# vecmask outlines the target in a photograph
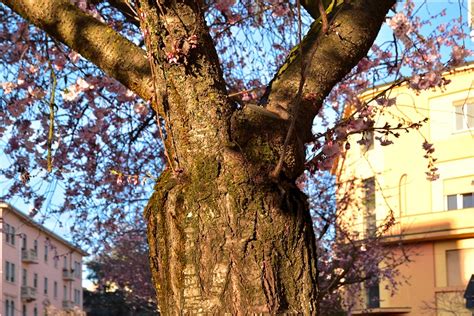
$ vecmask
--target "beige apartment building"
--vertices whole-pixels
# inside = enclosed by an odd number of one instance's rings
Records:
[[[0,289],[0,300],[3,306],[0,310],[0,315],[10,316],[77,315],[83,314],[82,309],[82,257],[87,255],[86,253],[36,222],[9,204],[0,202],[1,247],[0,258],[2,263]]]
[[[366,289],[361,295],[361,302],[352,313],[362,315],[461,315],[471,316],[471,312],[466,309],[463,295],[469,280],[474,271],[474,63],[452,71],[445,76],[452,82],[444,88],[416,93],[405,85],[395,87],[386,98],[396,98],[396,102],[383,114],[376,117],[376,126],[382,126],[387,122],[395,127],[400,122],[406,123],[423,121],[424,117],[430,119],[418,130],[412,130],[408,133],[401,131],[400,139],[394,139],[394,145],[383,146],[376,140],[363,145],[357,143],[361,135],[353,135],[350,139],[351,149],[338,161],[337,172],[339,184],[356,178],[365,193],[371,192],[371,206],[356,207],[348,211],[347,217],[355,216],[352,228],[365,236],[372,231],[374,223],[380,224],[392,211],[395,218],[395,224],[385,236],[386,246],[401,244],[410,253],[409,260],[400,270],[403,281],[394,297],[382,282],[377,288]],[[430,182],[426,178],[428,160],[423,156],[427,153],[422,146],[425,139],[435,147],[433,155],[436,159],[435,165],[438,169],[439,179]],[[386,86],[362,94],[362,99],[369,100]],[[373,140],[374,134],[369,133],[363,136]],[[376,132],[375,136],[383,136]]]

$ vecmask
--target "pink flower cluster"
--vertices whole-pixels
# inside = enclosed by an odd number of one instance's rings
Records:
[[[463,63],[466,58],[471,56],[473,55],[472,51],[469,50],[462,46],[461,46],[456,45],[452,47],[451,58],[451,65],[453,66],[457,66]]]
[[[400,12],[398,12],[388,21],[388,25],[393,29],[394,33],[398,38],[402,38],[410,34],[411,33],[413,28],[408,18],[404,13]]]
[[[90,3],[89,4],[87,0],[70,0],[72,4],[76,5],[78,7],[83,11],[91,15],[102,22],[106,22],[105,21],[96,8]]]
[[[77,78],[76,83],[70,86],[60,93],[65,101],[75,101],[79,98],[80,94],[80,93],[95,89],[95,86],[86,80],[82,78]]]
[[[217,10],[221,11],[222,12],[229,12],[231,8],[236,2],[236,0],[219,0],[221,1],[217,1],[215,6]]]

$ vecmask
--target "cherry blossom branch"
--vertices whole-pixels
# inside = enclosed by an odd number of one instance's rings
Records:
[[[146,100],[150,99],[152,95],[151,86],[151,72],[146,57],[146,53],[140,48],[116,32],[110,27],[84,12],[67,0],[39,0],[35,1],[21,0],[0,0],[6,5],[31,23],[44,30],[55,39],[70,47],[95,64],[108,75],[116,79],[128,88]]]

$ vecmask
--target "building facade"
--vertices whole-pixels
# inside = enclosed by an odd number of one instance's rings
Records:
[[[401,121],[404,125],[430,119],[417,130],[412,128],[408,133],[399,129],[400,137],[392,145],[382,146],[374,137],[384,137],[382,133],[369,133],[365,135],[353,135],[349,140],[351,147],[338,162],[337,173],[339,182],[358,181],[360,191],[371,194],[369,206],[348,209],[348,217],[355,218],[352,228],[366,235],[393,213],[396,222],[385,234],[384,240],[387,246],[400,245],[409,253],[409,261],[400,267],[400,285],[395,295],[391,296],[388,284],[380,283],[377,288],[366,289],[361,295],[361,303],[356,306],[352,314],[403,315],[462,315],[471,316],[471,312],[466,309],[463,295],[469,280],[474,271],[474,64],[455,69],[445,77],[452,81],[445,88],[416,93],[405,85],[394,88],[386,97],[397,101],[376,118],[376,126],[382,126],[387,123],[394,127]],[[432,181],[427,180],[429,158],[424,157],[429,149],[428,143],[433,144],[434,151],[431,156],[437,159],[434,164],[438,169],[439,179]],[[381,87],[363,94],[362,99],[369,100],[386,87]],[[369,137],[371,141],[360,143],[361,137]],[[402,250],[394,246],[394,252],[402,256]]]
[[[3,305],[0,315],[11,316],[64,315],[81,314],[82,308],[82,257],[87,254],[46,228],[35,222],[9,204],[0,202],[0,211],[1,243],[0,259],[2,263],[0,290],[0,300]]]

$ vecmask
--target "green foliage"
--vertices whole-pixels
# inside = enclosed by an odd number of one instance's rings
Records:
[[[88,316],[149,316],[160,315],[156,308],[155,304],[145,304],[138,307],[129,303],[126,298],[125,293],[121,290],[110,291],[106,290],[100,290],[92,291],[84,290],[84,309],[87,313]]]

